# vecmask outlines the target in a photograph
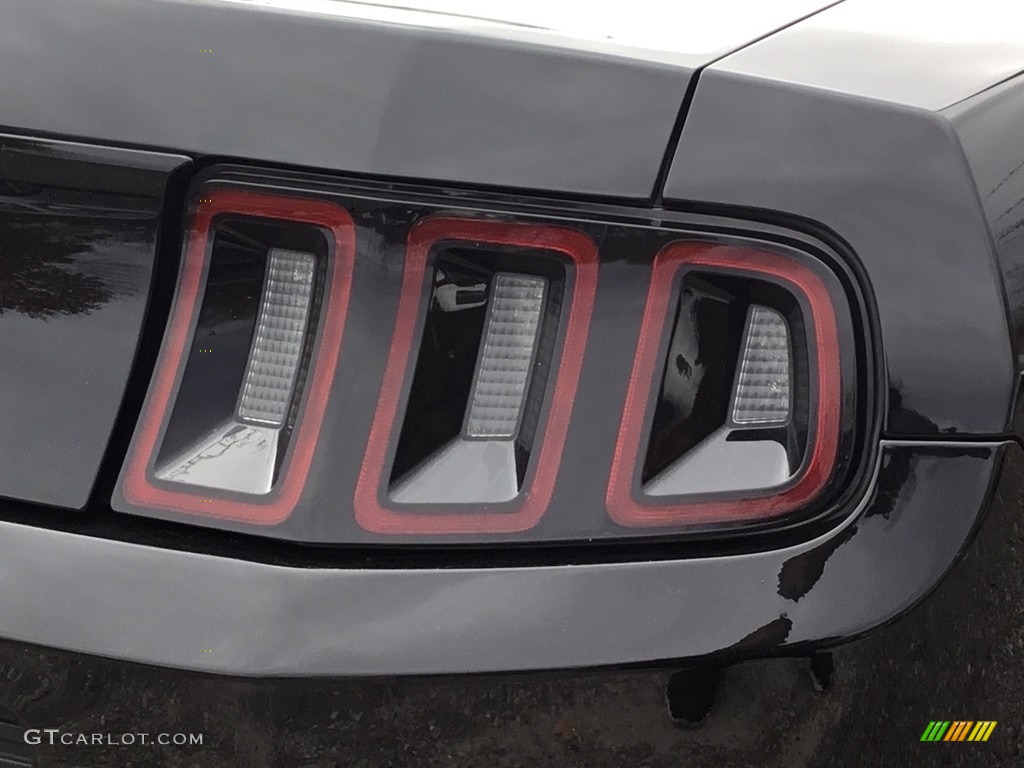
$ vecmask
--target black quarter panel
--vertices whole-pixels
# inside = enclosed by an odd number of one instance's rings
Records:
[[[956,135],[943,117],[929,111],[711,68],[702,74],[665,188],[668,200],[728,203],[803,217],[823,224],[845,241],[863,264],[877,301],[888,380],[887,434],[906,436],[1005,433],[1016,376],[1000,280],[984,214]]]
[[[1018,356],[1024,352],[1024,133],[1020,130],[1024,117],[1024,76],[1018,76],[945,110],[962,144],[976,182],[981,203],[990,227],[1004,281],[1013,338]],[[1019,435],[1024,433],[1019,402],[1015,418],[1015,432]]]

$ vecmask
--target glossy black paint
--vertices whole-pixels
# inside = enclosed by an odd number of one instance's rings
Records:
[[[1024,351],[1024,134],[1020,129],[1024,108],[1024,77],[1018,76],[944,111],[959,138],[972,172],[995,245],[1007,299],[1012,335],[1019,362]],[[1019,436],[1024,436],[1024,412],[1018,399],[1014,422],[1014,432]]]
[[[932,44],[904,59],[946,63],[924,88],[905,72],[872,91],[878,70],[844,66],[858,49],[831,48],[827,13],[809,50],[833,53],[818,83],[795,83],[813,60],[786,46],[704,71],[671,174],[653,200],[696,215],[591,207],[580,219],[607,218],[609,233],[657,218],[736,236],[760,235],[821,249],[817,235],[856,264],[871,349],[864,356],[867,394],[876,397],[874,373],[888,375],[887,429],[892,435],[993,440],[944,445],[886,443],[871,505],[851,519],[786,538],[763,536],[756,549],[636,545],[606,550],[556,549],[517,559],[506,552],[403,553],[377,549],[318,549],[111,515],[100,497],[80,520],[21,502],[2,502],[0,634],[128,659],[245,674],[382,674],[612,664],[676,656],[785,654],[849,638],[895,616],[929,591],[970,539],[998,465],[1017,377],[994,248],[987,226],[1000,217],[974,195],[972,174],[992,148],[973,149],[955,118],[930,112],[992,84],[957,51]],[[8,0],[0,33],[0,96],[9,126],[128,144],[183,147],[198,153],[370,174],[636,198],[648,196],[681,94],[697,60],[671,66],[416,30],[242,11],[224,5],[90,0],[75,4]],[[508,199],[445,192],[456,207],[509,210]],[[356,343],[368,350],[387,334],[387,307]],[[586,432],[573,446],[581,463],[607,461]],[[878,420],[867,419],[855,455],[873,453]],[[978,109],[979,120],[1012,124],[1014,107]],[[401,267],[395,260],[364,266],[371,278],[386,281]],[[605,330],[621,339],[620,305],[608,300]],[[207,45],[228,52],[222,68],[194,56]],[[542,218],[551,212],[537,199],[520,199],[512,206]],[[342,389],[368,400],[367,384],[353,370]],[[637,271],[624,259],[613,265],[612,280]],[[110,30],[124,30],[123,45],[111,56]],[[767,72],[781,61],[799,65],[793,73]],[[907,50],[879,35],[875,49]],[[190,612],[169,625],[167,605]],[[593,407],[594,433],[610,430]],[[122,455],[113,453],[104,474],[116,473]],[[332,442],[358,454],[339,431]],[[132,428],[129,407],[120,437]],[[200,654],[213,640],[217,656]],[[838,75],[851,89],[833,87]]]
[[[127,383],[146,307],[154,261],[159,221],[168,175],[187,160],[180,156],[102,148],[73,143],[22,139],[0,135],[0,360],[0,495],[39,503],[77,508],[87,504]]]
[[[853,765],[926,768],[951,765],[1019,768],[1024,739],[1023,669],[1019,660],[1024,601],[1024,571],[1020,566],[1024,453],[1011,447],[989,513],[961,559],[930,597],[887,628],[822,656],[761,659],[733,665],[685,665],[687,682],[705,669],[719,680],[705,720],[681,728],[670,715],[699,701],[699,691],[678,684],[677,667],[502,675],[366,679],[243,679],[132,664],[9,641],[0,641],[0,702],[33,728],[56,727],[75,732],[160,732],[168,726],[206,734],[202,746],[172,748],[39,746],[40,766],[78,768],[84,765],[278,766],[383,765],[578,768],[682,768],[778,766],[789,768],[848,768]],[[918,740],[928,720],[989,717],[999,723],[989,742],[981,744],[923,744]],[[809,668],[820,670],[831,660],[831,675],[813,678]],[[772,624],[784,633],[786,621]]]
[[[643,562],[638,550],[626,561],[565,565],[491,566],[408,569],[349,567],[298,568],[226,557],[125,542],[0,522],[0,633],[5,637],[161,665],[248,675],[356,675],[470,672],[597,666],[721,654],[743,657],[783,652],[857,636],[897,616],[931,591],[965,546],[988,499],[1003,448],[995,443],[885,445],[871,496],[841,527],[818,539],[759,553]],[[61,587],[40,600],[37,586],[59,575]],[[174,622],[165,620],[168,604],[176,605]],[[768,632],[782,621],[786,632]]]
[[[887,379],[886,435],[926,436],[1005,433],[1009,427],[1010,405],[1016,391],[1016,367],[1009,335],[1002,288],[986,220],[956,136],[942,117],[925,111],[730,71],[732,57],[702,72],[665,189],[666,198],[685,206],[715,202],[747,206],[755,216],[778,211],[818,222],[851,247],[867,273],[877,303]]]
[[[842,257],[825,244],[792,231],[751,228],[740,221],[675,213],[662,215],[657,223],[642,209],[574,209],[541,202],[529,209],[508,196],[493,201],[477,195],[351,182],[346,184],[321,176],[299,176],[225,167],[209,169],[194,185],[193,200],[216,183],[273,192],[281,196],[310,195],[336,202],[350,212],[356,224],[356,262],[344,336],[324,421],[304,492],[291,516],[273,527],[136,506],[127,501],[119,486],[112,499],[112,508],[192,524],[305,542],[399,545],[481,544],[487,546],[509,542],[571,542],[675,535],[682,529],[629,528],[614,524],[606,511],[605,496],[655,255],[665,244],[690,238],[758,246],[758,238],[814,269],[829,288],[839,326],[844,375],[843,423],[838,468],[825,493],[809,508],[777,521],[691,527],[682,531],[690,538],[747,537],[751,549],[769,545],[749,537],[767,530],[794,529],[809,520],[815,525],[798,535],[812,536],[848,512],[859,498],[877,439],[876,402],[878,395],[870,317],[860,286]],[[537,527],[521,533],[439,535],[370,533],[355,521],[353,498],[383,380],[401,289],[406,240],[413,224],[431,215],[534,222],[571,227],[590,236],[598,246],[600,261],[596,301],[552,502]],[[186,434],[200,434],[209,429],[208,420],[197,410],[194,427],[187,427],[188,413],[184,408],[174,412]],[[200,497],[233,498],[207,489],[196,490]]]
[[[288,12],[233,3],[114,0],[6,0],[0,4],[0,102],[5,105],[0,124],[23,131],[42,131],[151,147],[173,147],[189,152],[362,173],[642,198],[650,195],[690,76],[709,56],[682,56],[678,64],[567,49],[555,45],[473,36],[450,30],[368,22],[326,12],[317,14]]]

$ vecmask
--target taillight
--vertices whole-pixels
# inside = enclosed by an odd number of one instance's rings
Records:
[[[866,432],[865,381],[857,359],[867,359],[855,283],[839,257],[814,241],[772,233],[715,239],[683,213],[664,211],[659,219],[543,207],[512,213],[505,203],[304,179],[288,181],[233,169],[196,188],[172,311],[150,386],[111,505],[124,512],[305,542],[405,545],[583,542],[657,536],[716,537],[822,523],[854,493]]]
[[[562,453],[586,341],[597,276],[596,246],[585,234],[561,227],[438,218],[423,221],[410,232],[397,320],[380,397],[355,495],[355,519],[367,530],[382,533],[492,533],[522,531],[535,526],[548,506]]]
[[[670,243],[656,257],[608,486],[607,503],[610,516],[619,524],[631,527],[700,524],[774,518],[808,505],[823,491],[836,465],[842,403],[842,369],[836,316],[829,290],[821,276],[794,256],[754,249],[708,244]]]
[[[354,258],[354,226],[348,212],[333,203],[213,187],[199,196],[188,235],[173,313],[124,478],[124,499],[143,508],[227,518],[258,524],[275,524],[290,515],[304,486],[320,428],[343,333]]]

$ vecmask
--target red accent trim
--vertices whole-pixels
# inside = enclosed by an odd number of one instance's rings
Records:
[[[303,490],[313,456],[339,354],[350,293],[355,250],[355,226],[348,212],[334,203],[302,198],[290,198],[240,190],[216,188],[201,192],[191,224],[174,306],[123,484],[124,497],[130,504],[264,525],[278,524],[291,514]],[[184,366],[192,321],[197,309],[214,216],[228,213],[317,225],[332,232],[334,246],[321,336],[304,407],[292,441],[291,454],[276,487],[262,502],[248,502],[218,498],[215,488],[202,496],[153,486],[147,476],[162,425],[173,401],[180,369]]]
[[[417,224],[410,232],[395,329],[378,404],[356,490],[354,504],[356,521],[367,531],[386,534],[447,534],[516,533],[535,527],[544,514],[552,495],[582,364],[596,288],[598,268],[596,244],[585,234],[569,228],[454,218],[429,218]],[[380,500],[389,444],[399,427],[403,384],[414,363],[412,352],[430,250],[439,240],[460,240],[558,251],[573,260],[575,271],[574,288],[568,308],[569,318],[547,423],[536,458],[536,468],[531,487],[523,490],[521,507],[511,512],[448,514],[407,514],[385,507]]]
[[[697,243],[670,243],[656,257],[609,480],[606,499],[609,516],[622,526],[639,527],[765,519],[778,516],[804,506],[823,490],[836,463],[840,426],[841,380],[838,331],[834,308],[826,285],[813,271],[796,261],[776,253],[745,248]],[[641,445],[651,385],[657,374],[660,340],[668,318],[675,274],[682,267],[705,267],[742,270],[782,280],[806,297],[811,312],[818,364],[818,390],[816,423],[811,458],[801,476],[788,489],[769,497],[675,504],[640,503],[633,498],[632,489],[642,451]]]

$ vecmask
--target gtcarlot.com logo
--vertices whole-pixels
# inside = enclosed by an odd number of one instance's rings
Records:
[[[171,733],[161,732],[157,733],[141,732],[113,733],[91,733],[64,731],[53,728],[44,729],[27,729],[24,733],[24,741],[29,745],[103,746],[133,746],[138,745],[195,746],[203,744],[203,733]]]

